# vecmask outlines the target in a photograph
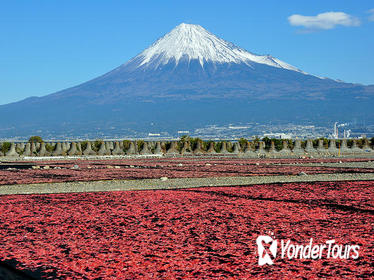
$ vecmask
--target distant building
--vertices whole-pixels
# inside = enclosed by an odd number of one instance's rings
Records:
[[[263,135],[265,137],[279,139],[292,139],[292,135],[291,134],[281,133],[267,133]]]

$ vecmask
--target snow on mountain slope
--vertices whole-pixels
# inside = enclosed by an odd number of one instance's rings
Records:
[[[140,62],[138,66],[146,65],[152,62],[157,61],[151,64],[156,68],[161,65],[167,64],[170,60],[175,60],[176,64],[182,59],[186,59],[190,60],[197,59],[203,68],[205,62],[224,63],[244,63],[251,67],[253,62],[263,64],[270,66],[294,71],[306,74],[306,73],[291,65],[268,55],[256,55],[236,46],[235,45],[216,36],[199,25],[181,23],[170,32],[158,40],[151,46],[138,55],[135,59]]]

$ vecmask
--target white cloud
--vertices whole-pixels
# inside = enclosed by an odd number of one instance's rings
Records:
[[[374,21],[374,9],[372,9],[368,11],[370,14],[368,19],[370,20],[368,21]]]
[[[360,26],[360,20],[350,15],[343,12],[324,12],[326,13],[321,13],[315,16],[306,16],[295,14],[288,17],[289,23],[294,26],[301,26],[306,28],[310,30],[322,29],[326,30],[328,29],[332,29],[339,25],[346,26]]]

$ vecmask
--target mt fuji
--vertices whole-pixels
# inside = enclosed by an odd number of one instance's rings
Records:
[[[106,74],[80,85],[41,97],[31,97],[21,101],[0,106],[0,136],[33,133],[66,132],[79,136],[98,127],[111,127],[115,130],[128,129],[134,132],[139,131],[161,130],[173,132],[178,129],[192,129],[201,125],[228,122],[246,122],[250,121],[263,122],[281,121],[288,122],[328,122],[333,120],[348,121],[352,118],[374,120],[374,87],[341,82],[308,74],[298,68],[269,55],[257,55],[217,37],[199,25],[182,23],[131,60]]]
[[[138,66],[147,65],[156,69],[163,65],[173,62],[178,65],[179,61],[188,60],[198,60],[203,69],[205,63],[234,63],[238,64],[243,63],[251,67],[253,63],[258,63],[280,68],[302,72],[297,68],[270,56],[262,56],[253,54],[236,46],[231,43],[217,37],[198,25],[188,24],[182,23],[156,42],[150,47],[137,56],[134,60],[139,59],[140,61]]]

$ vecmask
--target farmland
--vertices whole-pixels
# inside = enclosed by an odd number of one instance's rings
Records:
[[[374,166],[370,159],[331,158],[327,159],[279,159],[159,158],[155,159],[71,160],[45,160],[22,162],[0,169],[0,192],[19,188],[24,195],[5,194],[0,197],[0,268],[6,268],[23,275],[21,279],[246,279],[254,278],[266,279],[368,278],[373,274],[374,226]],[[316,260],[274,258],[274,265],[259,266],[256,242],[257,236],[270,233],[278,240],[291,240],[296,243],[305,244],[312,238],[317,245],[333,239],[340,244],[354,244],[360,246],[358,259],[336,259],[323,257]],[[74,187],[78,180],[81,186],[92,184],[109,186],[106,191],[96,190],[92,192]],[[140,184],[139,190],[116,190],[121,184],[130,186]],[[69,186],[68,193],[58,193]],[[252,177],[254,182],[245,184]],[[280,178],[289,182],[279,183]],[[28,189],[37,191],[26,194]],[[198,185],[192,180],[200,180]],[[42,192],[45,185],[48,189]]]

